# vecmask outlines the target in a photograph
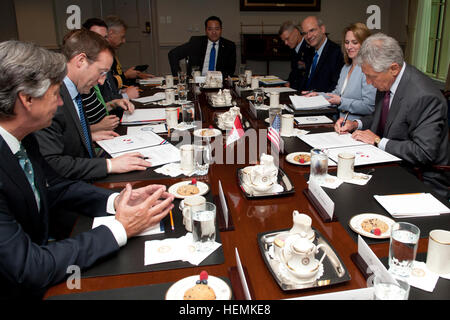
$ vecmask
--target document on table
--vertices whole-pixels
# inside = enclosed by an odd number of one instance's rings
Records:
[[[161,85],[164,80],[164,77],[155,77],[151,78],[145,79],[140,79],[138,80],[139,84],[143,85],[150,84]]]
[[[113,139],[97,141],[97,144],[112,156],[117,153],[129,152],[132,151],[166,143],[166,140],[161,137],[151,131],[147,132],[133,135],[125,135],[114,138]]]
[[[345,147],[330,149],[328,149],[328,157],[337,163],[338,161],[338,155],[343,152],[353,154],[355,155],[355,161],[354,166],[359,166],[380,163],[401,161],[401,159],[382,150],[372,145],[366,144],[355,146]]]
[[[270,87],[268,88],[263,88],[263,91],[266,93],[273,93],[273,92],[277,93],[292,92],[296,92],[296,90],[288,87]]]
[[[294,95],[289,96],[289,97],[291,101],[294,108],[294,109],[299,110],[305,110],[323,108],[327,107],[331,105],[324,97],[320,95],[312,97],[299,96],[295,95]]]
[[[166,120],[165,108],[153,108],[151,109],[137,109],[132,113],[125,112],[121,120],[121,124],[125,125],[130,124],[140,124],[148,122],[162,121]]]
[[[294,120],[300,125],[319,124],[324,124],[333,123],[333,121],[327,117],[325,116],[308,116],[304,117],[295,117]]]
[[[164,225],[161,223],[159,223],[154,226],[148,228],[141,233],[136,236],[144,236],[158,234],[164,233]],[[108,215],[110,216],[96,217],[93,220],[92,230],[93,229],[101,225],[107,224],[109,220],[110,221],[111,221],[115,219],[115,215]]]
[[[151,167],[154,167],[169,163],[178,162],[180,161],[180,153],[179,149],[170,143],[165,143],[167,144],[152,146],[153,147],[142,148],[134,151],[141,153],[144,157],[148,158],[147,161],[151,162]],[[111,156],[114,158],[124,154],[129,152],[123,152],[121,153],[116,153]]]
[[[168,129],[166,123],[161,123],[159,124],[148,125],[138,126],[131,126],[127,128],[127,134],[130,135],[143,134],[141,133],[153,132],[158,134],[161,133],[167,133]]]
[[[265,85],[273,85],[280,84],[284,84],[288,81],[283,80],[276,76],[268,75],[270,76],[266,76],[259,79],[259,81]]]
[[[386,195],[374,195],[374,197],[394,218],[408,218],[419,217],[434,216],[442,214],[450,213],[450,209],[442,203],[431,194],[427,193],[415,193],[410,194]]]
[[[350,134],[342,134],[340,135],[336,132],[324,132],[326,133],[321,133],[304,135],[299,137],[303,141],[314,148],[324,149],[344,147],[363,145],[366,143],[353,139]]]
[[[132,99],[132,101],[137,102],[144,104],[146,104],[162,100],[166,99],[165,98],[165,93],[163,92],[159,92],[151,96],[141,97],[143,98]]]

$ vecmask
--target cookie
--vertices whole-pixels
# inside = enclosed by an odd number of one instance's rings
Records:
[[[300,163],[306,163],[310,162],[311,157],[309,156],[311,155],[302,154],[298,154],[300,155],[296,155],[293,160]]]
[[[380,233],[381,234],[385,233],[389,228],[388,224],[381,220],[377,218],[371,218],[373,219],[368,219],[364,220],[361,224],[362,229],[367,232],[372,234],[374,230],[379,229]]]
[[[195,286],[187,290],[184,295],[183,299],[186,300],[215,300],[216,296],[214,291],[210,286],[203,284],[196,284]]]
[[[200,135],[203,136],[207,137],[209,136],[213,136],[215,132],[213,131],[215,130],[207,129],[203,129],[205,130],[201,130]]]
[[[182,196],[189,196],[193,195],[198,194],[200,190],[199,189],[197,186],[193,185],[183,185],[177,189],[177,193]]]

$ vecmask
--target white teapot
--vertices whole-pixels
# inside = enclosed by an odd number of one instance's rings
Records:
[[[317,273],[322,262],[326,255],[326,251],[319,260],[315,258],[315,254],[318,253],[320,248],[324,246],[324,244],[317,245],[305,238],[302,238],[300,235],[296,234],[288,237],[282,250],[281,249],[280,259],[288,271],[297,278],[303,280],[307,280],[313,278]]]
[[[315,235],[314,231],[311,227],[312,223],[312,219],[307,215],[302,213],[300,213],[296,210],[294,210],[293,213],[293,226],[288,233],[293,234],[297,234],[304,238],[309,239],[307,240],[313,241],[315,237]]]
[[[273,185],[277,183],[278,170],[273,161],[273,156],[264,154],[261,154],[261,164],[253,167],[250,174],[250,179],[255,190],[260,192],[264,192],[269,190]]]

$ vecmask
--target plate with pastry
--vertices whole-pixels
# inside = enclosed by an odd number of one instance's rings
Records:
[[[198,275],[190,276],[182,279],[173,284],[168,290],[165,297],[166,300],[231,300],[232,294],[230,286],[223,280],[217,277],[211,276],[205,271],[203,271]]]
[[[286,156],[286,161],[287,161],[292,164],[297,165],[310,165],[311,156],[309,152],[293,152],[295,153],[291,153]]]
[[[388,217],[379,214],[369,213],[364,213],[355,216],[350,219],[349,224],[350,228],[357,233],[363,236],[376,239],[385,239],[390,237],[391,232],[391,228],[395,221]]]
[[[215,137],[220,135],[223,133],[219,130],[214,128],[205,128],[201,129],[198,129],[193,132],[193,135],[197,137],[204,138],[211,137]]]
[[[177,198],[183,199],[190,196],[200,196],[206,194],[209,190],[209,185],[202,182],[196,181],[196,179],[191,179],[193,180],[179,182],[169,187],[168,192],[172,194]]]

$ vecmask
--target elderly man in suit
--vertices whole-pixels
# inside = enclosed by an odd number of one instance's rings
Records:
[[[113,52],[107,41],[96,33],[85,29],[70,31],[64,39],[63,52],[68,61],[67,66],[68,72],[63,81],[60,92],[64,103],[57,111],[50,126],[41,130],[36,133],[40,147],[40,151],[55,171],[66,178],[87,180],[88,181],[104,177],[111,173],[121,173],[139,170],[145,170],[151,166],[150,162],[143,160],[143,156],[137,152],[126,154],[116,158],[108,159],[97,157],[93,146],[91,133],[81,99],[81,94],[89,93],[92,87],[97,84],[103,84],[113,61]],[[99,131],[93,139],[96,141],[108,138],[115,134],[111,131]]]
[[[353,138],[376,146],[402,159],[408,167],[419,167],[423,173],[424,182],[429,185],[440,195],[449,198],[449,176],[431,169],[431,165],[449,165],[448,127],[447,118],[447,104],[442,94],[429,78],[420,71],[404,62],[402,50],[396,40],[381,33],[367,38],[360,49],[359,62],[369,84],[373,85],[377,90],[375,109],[373,114],[354,121],[347,121],[341,129],[342,118],[336,122],[335,128],[337,132],[353,132]]]
[[[344,64],[344,58],[340,46],[327,38],[325,25],[321,20],[314,16],[309,16],[302,21],[301,26],[306,42],[316,50],[309,64],[306,65],[307,74],[300,85],[300,90],[305,91],[330,92],[334,90],[338,82],[341,70]]]
[[[306,64],[309,64],[314,54],[314,49],[306,42],[297,25],[296,25],[291,21],[286,21],[280,26],[279,33],[280,39],[292,50],[291,65],[291,71],[288,78],[288,83],[285,85],[297,90],[300,90],[300,83],[302,83],[306,74]]]
[[[66,72],[66,60],[63,55],[46,50],[33,44],[16,41],[0,42],[0,152],[1,156],[0,169],[0,299],[25,298],[41,298],[48,287],[64,280],[68,275],[68,267],[75,265],[82,270],[118,251],[120,247],[126,244],[128,238],[138,234],[147,228],[159,222],[172,208],[173,196],[167,193],[164,186],[153,185],[133,190],[129,185],[119,194],[78,181],[64,179],[55,173],[39,152],[38,145],[33,132],[50,125],[54,114],[62,104],[59,89]],[[106,224],[68,239],[49,242],[49,224],[55,216],[65,214],[57,209],[68,207],[90,216],[103,216],[109,213],[115,214],[115,218]]]
[[[215,16],[211,16],[205,20],[205,36],[192,36],[188,42],[169,51],[168,56],[172,74],[176,76],[180,70],[179,61],[186,58],[188,60],[187,67],[188,74],[192,72],[192,67],[197,66],[204,76],[207,71],[221,71],[224,78],[234,74],[236,65],[236,46],[233,42],[222,37],[222,23],[221,19]]]

